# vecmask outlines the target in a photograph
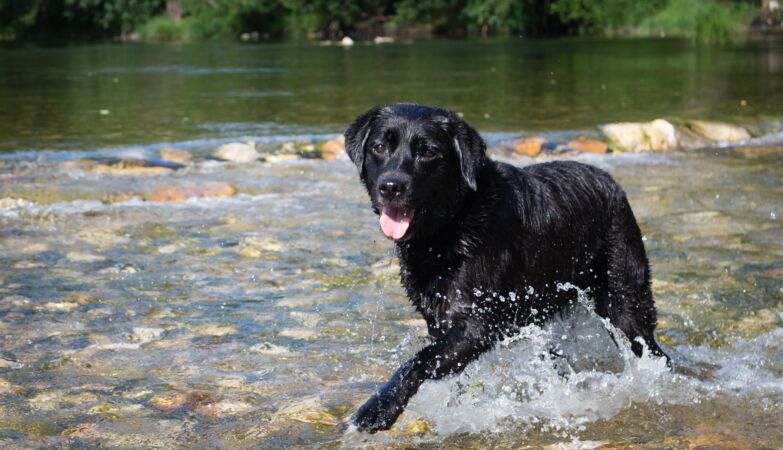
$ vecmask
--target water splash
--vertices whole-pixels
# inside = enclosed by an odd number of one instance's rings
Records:
[[[460,375],[444,380],[425,383],[409,405],[407,415],[423,417],[441,435],[467,432],[500,431],[510,426],[544,430],[578,431],[585,423],[613,417],[629,404],[635,402],[692,402],[698,395],[685,378],[669,371],[664,360],[650,356],[635,359],[627,341],[616,346],[608,333],[621,334],[594,313],[588,292],[570,284],[561,284],[560,289],[577,291],[579,299],[575,306],[543,327],[529,326],[498,344],[494,350],[483,355]]]

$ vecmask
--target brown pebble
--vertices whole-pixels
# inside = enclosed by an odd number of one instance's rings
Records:
[[[585,153],[590,153],[603,154],[608,151],[608,146],[606,143],[592,139],[582,137],[575,139],[568,142],[567,147],[580,152]]]
[[[516,140],[511,143],[515,153],[519,155],[523,155],[531,157],[535,157],[541,152],[544,145],[548,142],[547,139],[540,137],[530,137]]]

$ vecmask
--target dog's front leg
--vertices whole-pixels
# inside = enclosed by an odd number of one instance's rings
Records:
[[[476,321],[466,320],[452,328],[442,337],[422,350],[412,359],[403,364],[393,375],[390,380],[357,411],[353,420],[359,430],[370,432],[389,429],[403,411],[409,400],[418,390],[421,384],[428,379],[439,379],[446,375],[462,371],[467,365],[490,347],[491,341],[483,325]]]

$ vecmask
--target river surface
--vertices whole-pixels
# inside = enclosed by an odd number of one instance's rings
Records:
[[[571,41],[433,42],[342,48],[289,44],[132,45],[0,51],[0,301],[0,446],[11,448],[91,447],[150,448],[407,448],[783,448],[783,151],[778,144],[643,154],[582,155],[576,159],[607,169],[625,188],[644,235],[653,270],[653,289],[659,313],[658,340],[673,359],[674,372],[657,359],[631,357],[626,342],[614,347],[603,324],[591,313],[589,292],[581,292],[579,305],[544,328],[527,328],[469,366],[463,375],[425,384],[392,431],[367,436],[346,426],[351,413],[403,362],[426,343],[426,328],[401,292],[391,243],[382,236],[353,166],[347,160],[226,163],[208,157],[219,143],[241,138],[259,141],[263,151],[276,151],[284,141],[314,141],[341,131],[352,117],[374,103],[406,99],[446,105],[464,113],[491,140],[522,133],[594,133],[597,124],[621,120],[714,118],[779,133],[783,86],[780,43],[768,41],[704,48],[677,41]],[[169,144],[192,151],[196,161],[177,171],[135,176],[93,172],[83,158],[152,156]],[[229,182],[239,191],[234,197],[169,203],[142,200],[160,186],[199,186]],[[509,162],[522,166],[535,161],[520,157]]]

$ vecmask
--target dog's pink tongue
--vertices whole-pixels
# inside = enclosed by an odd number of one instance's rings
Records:
[[[384,235],[395,240],[397,240],[403,237],[409,227],[412,217],[411,211],[400,208],[386,206],[382,209],[379,222]]]

